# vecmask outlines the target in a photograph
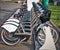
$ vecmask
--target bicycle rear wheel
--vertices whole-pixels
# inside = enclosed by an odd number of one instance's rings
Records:
[[[13,45],[17,44],[20,40],[19,37],[16,36],[15,37],[13,33],[9,33],[4,29],[3,30],[2,28],[1,37],[4,43],[6,43],[8,45]]]

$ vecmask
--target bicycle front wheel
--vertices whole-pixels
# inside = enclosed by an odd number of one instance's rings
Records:
[[[55,28],[49,25],[51,30],[51,34],[52,34],[55,45],[57,42],[59,37],[58,32]]]

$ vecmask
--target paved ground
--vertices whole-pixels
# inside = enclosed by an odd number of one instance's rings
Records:
[[[9,46],[3,43],[1,43],[0,46],[0,50],[34,50],[32,47],[34,46],[30,44],[25,43],[27,44],[18,44],[14,46]]]
[[[22,5],[18,3],[6,2],[0,2],[0,8],[8,10],[12,10],[16,8],[20,8],[21,6]]]

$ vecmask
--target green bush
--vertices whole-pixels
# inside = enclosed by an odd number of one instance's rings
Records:
[[[60,28],[60,6],[55,6],[51,4],[50,6],[49,4],[49,10],[51,10],[51,20],[55,25],[56,23],[56,26]]]

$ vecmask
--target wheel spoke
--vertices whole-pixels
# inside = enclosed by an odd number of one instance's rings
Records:
[[[14,36],[12,35],[14,34],[10,34],[4,29],[3,28],[1,35],[2,40],[8,45],[13,45],[17,44],[20,40],[18,37]]]
[[[45,43],[45,40],[46,36],[44,32],[42,31],[44,30],[40,30],[40,32],[38,34],[38,38],[37,42],[39,43],[40,47]]]

